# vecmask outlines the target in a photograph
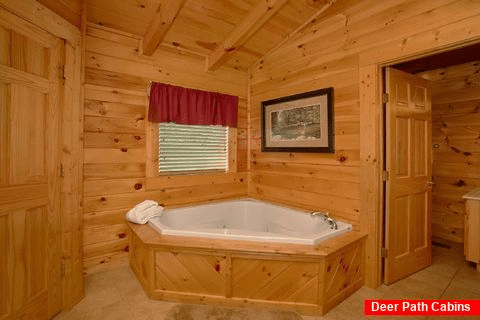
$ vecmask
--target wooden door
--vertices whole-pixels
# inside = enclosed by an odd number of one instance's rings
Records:
[[[60,152],[59,141],[62,82],[60,69],[64,48],[63,41],[39,29],[5,10],[0,9],[0,196],[0,319],[47,319],[53,317],[61,309],[61,296],[60,207]]]
[[[432,177],[431,126],[431,96],[427,81],[423,79],[391,68],[387,68],[386,79],[386,86],[388,97],[386,116],[386,168],[388,175],[386,186],[386,227],[385,244],[387,251],[387,255],[385,259],[384,282],[390,284],[415,272],[422,269],[431,264],[431,181]]]

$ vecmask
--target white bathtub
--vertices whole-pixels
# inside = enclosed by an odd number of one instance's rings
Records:
[[[312,216],[306,211],[296,210],[252,199],[244,199],[240,200],[232,200],[223,202],[164,210],[163,216],[151,219],[149,223],[153,228],[162,234],[167,235],[201,237],[237,240],[245,240],[278,243],[288,243],[314,245],[329,238],[342,234],[352,229],[350,224],[337,221],[338,229],[334,230],[322,217]]]

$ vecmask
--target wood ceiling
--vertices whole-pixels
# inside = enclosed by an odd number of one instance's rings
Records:
[[[213,71],[223,65],[245,71],[286,38],[330,7],[335,0],[108,0],[86,0],[86,9],[88,22],[130,33],[142,37],[143,45],[139,51],[146,55],[151,55],[159,45],[171,47],[204,56],[206,63],[206,70]],[[40,0],[45,3],[53,0]]]

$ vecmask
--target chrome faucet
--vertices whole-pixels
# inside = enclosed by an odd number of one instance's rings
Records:
[[[318,211],[315,211],[310,214],[313,216],[323,216],[326,214],[322,214],[322,213]]]
[[[338,226],[336,221],[332,218],[328,217],[327,219],[326,217],[326,220],[329,224],[331,228],[332,229],[336,229],[334,230],[338,229]]]
[[[322,213],[318,211],[315,211],[310,214],[313,216],[317,216],[321,217],[330,225],[331,229],[338,229],[338,226],[336,220],[330,217],[328,212],[326,212]]]

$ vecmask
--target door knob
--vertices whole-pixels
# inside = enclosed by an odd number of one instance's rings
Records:
[[[432,187],[432,186],[436,184],[435,183],[433,180],[429,180],[426,182],[427,186]]]

